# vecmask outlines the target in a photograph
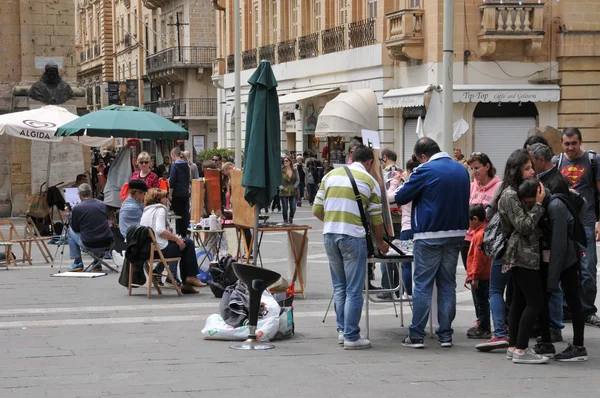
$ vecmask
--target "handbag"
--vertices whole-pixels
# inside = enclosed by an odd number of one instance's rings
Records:
[[[496,212],[488,223],[484,230],[484,238],[482,248],[487,257],[493,260],[501,256],[504,252],[508,238],[505,234],[503,230],[500,217],[500,213]]]
[[[350,180],[352,187],[354,191],[356,201],[358,205],[362,223],[365,230],[366,236],[365,235],[367,245],[368,253],[368,257],[374,256],[374,246],[371,237],[369,224],[366,218],[361,196],[359,191],[355,180],[348,166],[343,166]]]
[[[28,204],[26,215],[36,218],[43,219],[50,215],[50,210],[47,201],[47,196],[45,192],[42,192],[42,187],[40,187],[39,193],[26,195],[26,199]]]

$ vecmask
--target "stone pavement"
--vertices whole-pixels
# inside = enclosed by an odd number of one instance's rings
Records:
[[[409,307],[404,307],[405,327],[401,327],[391,305],[372,304],[371,330],[372,350],[345,351],[338,345],[333,312],[322,322],[332,291],[327,261],[322,245],[322,224],[312,218],[308,207],[300,207],[294,221],[311,225],[308,269],[307,298],[294,300],[296,335],[290,340],[277,342],[274,350],[258,352],[231,351],[229,342],[204,341],[200,332],[207,316],[218,311],[218,301],[206,287],[199,295],[176,297],[172,290],[148,300],[142,291],[131,297],[118,283],[116,274],[94,279],[50,278],[58,270],[43,263],[38,255],[36,264],[0,272],[0,397],[226,397],[237,396],[260,397],[290,396],[309,397],[458,397],[480,395],[499,397],[596,396],[600,381],[600,329],[586,327],[586,344],[590,357],[587,363],[533,365],[514,365],[501,352],[484,354],[473,349],[476,341],[465,338],[466,329],[472,325],[474,313],[469,292],[462,287],[465,275],[460,264],[457,279],[459,290],[453,349],[441,349],[434,340],[427,338],[425,350],[415,350],[400,346],[411,317]],[[285,274],[287,253],[285,234],[265,235],[262,248],[266,266]],[[563,332],[566,340],[572,337],[571,325],[567,324]],[[63,266],[71,265],[66,251]],[[563,350],[567,343],[558,343],[556,349]]]

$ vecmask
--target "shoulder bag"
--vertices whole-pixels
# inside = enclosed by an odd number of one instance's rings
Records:
[[[369,258],[374,255],[374,246],[371,237],[369,224],[366,218],[364,207],[362,201],[362,199],[355,180],[348,166],[343,166],[350,180],[352,187],[354,191],[356,201],[358,205],[362,223],[365,230],[366,236],[365,236],[367,245],[368,253]]]

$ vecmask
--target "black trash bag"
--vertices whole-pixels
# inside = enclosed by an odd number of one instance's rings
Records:
[[[235,260],[229,253],[220,259],[218,263],[211,263],[209,270],[212,279],[209,283],[210,288],[216,298],[222,298],[224,292],[227,287],[235,284],[238,279],[233,270],[232,266]]]

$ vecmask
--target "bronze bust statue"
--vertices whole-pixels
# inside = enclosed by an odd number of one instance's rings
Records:
[[[73,91],[68,83],[62,80],[59,74],[59,70],[57,64],[50,63],[45,66],[45,71],[39,81],[33,84],[28,93],[29,97],[46,104],[57,105],[65,102],[74,97]]]

